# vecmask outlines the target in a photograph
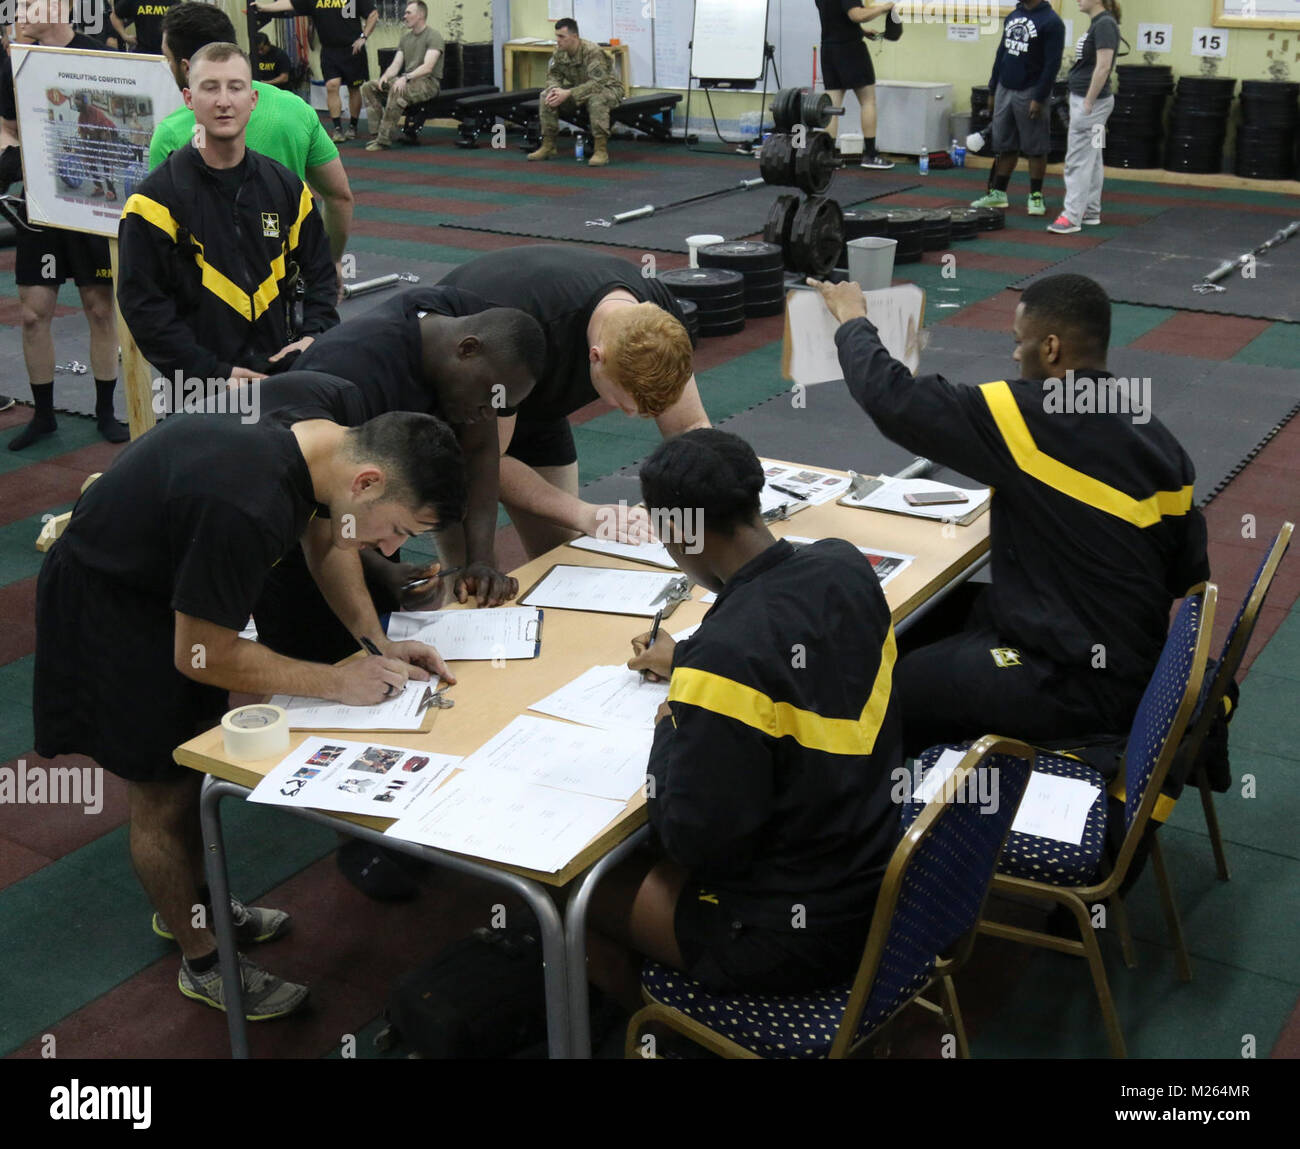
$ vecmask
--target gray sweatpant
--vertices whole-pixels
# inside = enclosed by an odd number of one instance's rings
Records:
[[[1100,216],[1104,171],[1103,152],[1106,124],[1114,108],[1114,96],[1106,96],[1097,100],[1091,113],[1085,112],[1083,96],[1071,94],[1070,99],[1070,124],[1064,173],[1065,195],[1063,213],[1073,224],[1081,224],[1084,218]]]

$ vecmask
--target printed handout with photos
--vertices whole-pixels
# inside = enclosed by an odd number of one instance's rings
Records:
[[[869,547],[860,546],[856,548],[870,561],[882,588],[915,561],[915,556]],[[804,537],[787,535],[784,540],[796,545],[807,545],[819,540]]]
[[[830,474],[813,468],[782,464],[765,459],[761,459],[766,481],[763,495],[765,499],[770,489],[778,496],[783,495],[804,500],[814,506],[830,501],[848,489],[850,482],[849,477]]]
[[[461,762],[459,757],[320,736],[307,738],[266,775],[252,792],[248,800],[273,805],[310,808],[383,817],[398,817],[408,812],[419,799],[431,793],[448,772]]]
[[[28,221],[115,237],[124,204],[149,171],[148,148],[156,124],[181,105],[181,95],[163,57],[13,44],[10,51],[22,152]]]

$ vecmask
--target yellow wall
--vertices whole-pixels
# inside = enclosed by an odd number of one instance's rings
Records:
[[[946,24],[909,24],[901,40],[892,44],[878,42],[869,46],[879,80],[945,81],[954,83],[954,112],[969,111],[971,87],[987,84],[997,44],[996,35],[982,35],[980,44],[949,42]],[[1136,44],[1138,23],[1165,23],[1174,25],[1175,52],[1146,58],[1135,50],[1123,63],[1171,64],[1176,74],[1202,74],[1203,59],[1192,56],[1192,28],[1213,26],[1214,0],[1121,0],[1123,15],[1122,32],[1130,44]],[[1269,79],[1271,67],[1288,69],[1283,78],[1300,79],[1300,32],[1229,28],[1228,58],[1214,61],[1218,74],[1243,79]],[[512,36],[551,36],[554,28],[546,15],[546,0],[512,0]],[[714,103],[721,121],[734,122],[742,112],[758,109],[759,94],[714,93]],[[1053,0],[1053,7],[1067,19],[1074,19],[1075,41],[1083,32],[1085,18],[1078,10],[1076,0]],[[1072,61],[1074,44],[1067,44],[1064,68]],[[692,100],[692,125],[696,114]],[[814,0],[806,0],[811,12]]]

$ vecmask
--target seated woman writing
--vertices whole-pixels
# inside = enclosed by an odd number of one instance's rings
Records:
[[[633,640],[635,654],[627,666],[670,681],[668,700],[660,709],[648,769],[648,813],[657,843],[612,871],[592,898],[589,939],[590,979],[629,1010],[640,1006],[639,971],[643,955],[686,972],[716,992],[800,992],[849,980],[861,957],[881,878],[898,836],[898,811],[889,798],[895,772],[902,762],[899,726],[890,691],[895,645],[889,610],[870,563],[853,545],[834,538],[799,547],[773,537],[759,512],[764,472],[752,448],[736,435],[702,428],[664,442],[644,464],[640,478],[646,506],[674,560],[687,575],[719,595],[695,635],[677,645],[665,634],[648,648],[648,634]]]

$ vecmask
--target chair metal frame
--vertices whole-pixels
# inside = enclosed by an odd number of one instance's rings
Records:
[[[1285,520],[1275,537],[1268,555],[1244,604],[1240,616],[1228,637],[1218,666],[1199,718],[1185,739],[1180,751],[1194,761],[1207,734],[1220,709],[1229,683],[1235,678],[1251,641],[1258,616],[1277,570],[1289,546],[1296,524]],[[1201,766],[1187,779],[1198,787],[1219,878],[1227,882],[1230,876],[1211,788],[1205,769]]]
[[[970,1050],[952,977],[970,957],[980,927],[996,865],[996,860],[971,929],[955,942],[949,955],[939,955],[927,981],[868,1033],[857,1035],[861,1015],[870,997],[906,875],[916,851],[929,835],[950,803],[944,796],[961,792],[986,758],[997,753],[1025,758],[1031,771],[1035,749],[1021,742],[988,734],[971,745],[939,794],[929,801],[896,846],[882,881],[864,951],[828,1059],[842,1059],[863,1053],[881,1041],[898,1016],[913,1003],[943,1017],[956,1037],[958,1057],[969,1058]],[[762,1059],[760,1055],[736,1043],[681,1012],[654,1000],[643,987],[647,1004],[630,1019],[624,1053],[629,1058],[640,1056],[638,1042],[647,1024],[658,1023],[718,1055],[729,1058]],[[937,985],[943,994],[943,1005],[921,996]],[[1013,812],[998,851],[999,856],[1015,817]],[[1017,809],[1024,790],[1016,798]]]
[[[1217,599],[1217,586],[1210,581],[1190,589],[1185,597],[1201,596],[1201,611],[1190,673],[1181,701],[1116,858],[1101,881],[1088,886],[1062,886],[999,874],[993,878],[992,893],[1055,903],[1072,912],[1080,931],[1080,942],[1022,927],[986,920],[980,922],[979,933],[1085,958],[1089,965],[1107,1033],[1111,1056],[1121,1059],[1127,1056],[1124,1038],[1111,995],[1096,933],[1091,923],[1089,906],[1103,900],[1112,903],[1126,963],[1130,968],[1135,964],[1126,913],[1118,894],[1134,854],[1142,838],[1199,697],[1208,658]],[[1149,851],[1167,923],[1183,980],[1190,980],[1190,969],[1181,927],[1158,837],[1153,835]]]

